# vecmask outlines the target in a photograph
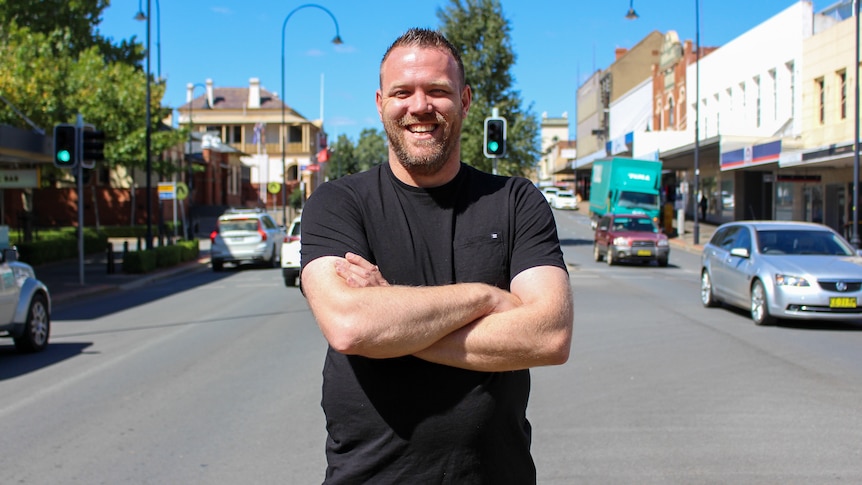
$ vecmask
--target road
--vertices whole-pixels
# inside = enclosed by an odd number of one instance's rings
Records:
[[[757,328],[743,312],[700,306],[696,254],[672,250],[670,267],[609,266],[592,261],[590,228],[585,216],[577,212],[555,212],[576,302],[573,356],[565,366],[534,369],[530,409],[539,484],[862,483],[862,324],[797,324]],[[319,403],[325,344],[297,288],[285,288],[278,269],[245,269],[184,275],[147,287],[64,303],[55,307],[52,345],[39,355],[17,355],[9,342],[0,346],[0,420],[2,483],[53,484],[134,484],[319,483],[324,473],[324,421]]]

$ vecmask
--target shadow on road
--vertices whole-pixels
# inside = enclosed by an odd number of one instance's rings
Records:
[[[13,345],[0,345],[0,381],[20,376],[53,365],[84,353],[85,349],[91,346],[92,342],[79,342],[75,343],[51,343],[43,352],[29,354],[18,352]]]

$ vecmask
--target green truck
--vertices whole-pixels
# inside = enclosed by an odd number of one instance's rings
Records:
[[[660,191],[662,167],[661,161],[631,159],[633,158],[614,157],[593,162],[590,192],[590,213],[594,229],[599,218],[608,213],[623,214],[647,214],[658,224],[660,213]]]

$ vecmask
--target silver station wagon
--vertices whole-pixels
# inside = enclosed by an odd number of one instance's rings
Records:
[[[704,247],[701,259],[701,298],[703,305],[709,307],[724,303],[749,310],[755,323],[759,325],[771,324],[780,319],[833,320],[862,320],[862,257],[843,237],[829,227],[815,223],[772,221],[739,221],[725,224],[716,229],[711,239]]]

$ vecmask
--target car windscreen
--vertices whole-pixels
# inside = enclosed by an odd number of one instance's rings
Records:
[[[639,207],[652,208],[658,205],[658,195],[639,192],[621,191],[620,193],[618,205],[622,207]]]
[[[829,231],[798,229],[791,230],[787,229],[766,229],[757,231],[758,245],[759,250],[762,254],[771,255],[787,254],[798,255],[822,255],[853,256],[854,252],[840,237]]]
[[[639,217],[616,217],[613,222],[613,229],[616,231],[628,231],[649,232],[658,233],[658,228],[650,219]]]
[[[250,232],[256,232],[258,229],[258,221],[254,218],[249,220],[224,220],[219,222],[220,231],[223,232],[243,231]]]

